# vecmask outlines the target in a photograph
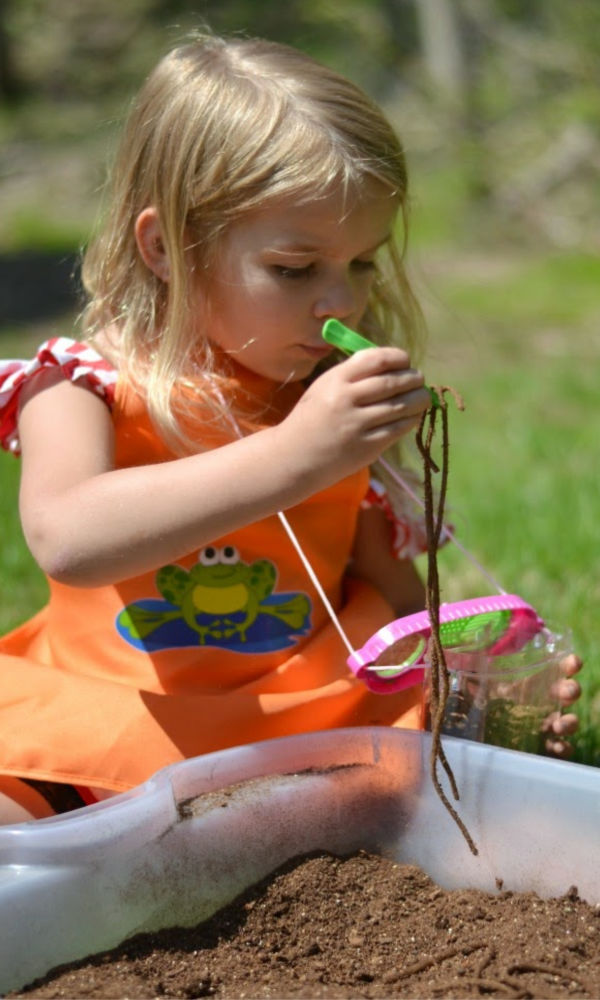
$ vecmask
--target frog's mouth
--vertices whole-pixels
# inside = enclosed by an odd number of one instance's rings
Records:
[[[231,566],[227,565],[219,565],[211,567],[211,579],[225,580],[238,572],[238,563]]]
[[[229,614],[245,608],[248,602],[248,590],[245,584],[240,583],[229,586],[208,587],[198,584],[193,588],[192,597],[194,606],[197,610],[205,613],[218,615]]]

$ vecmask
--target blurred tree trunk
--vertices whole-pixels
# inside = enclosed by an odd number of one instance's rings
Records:
[[[486,145],[486,122],[481,103],[481,84],[480,77],[485,41],[478,26],[470,16],[469,5],[462,0],[414,0],[423,64],[436,101],[450,117],[451,127],[448,134],[453,133],[452,144],[463,160],[465,173],[471,197],[478,201],[486,201],[490,195],[488,152]]]
[[[462,111],[464,105],[467,76],[462,38],[460,11],[454,0],[415,0],[415,4],[423,61],[426,72],[436,91],[437,96],[455,106],[458,111]]]
[[[9,102],[16,100],[22,93],[23,88],[16,72],[12,55],[11,39],[6,27],[7,0],[0,0],[0,99]]]

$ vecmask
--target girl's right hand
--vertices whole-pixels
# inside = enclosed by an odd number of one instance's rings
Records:
[[[314,479],[315,490],[373,463],[381,453],[397,440],[418,426],[423,413],[431,404],[430,392],[425,388],[423,374],[410,367],[409,355],[399,348],[383,347],[359,352],[322,374],[308,389],[292,412],[280,425],[281,432],[288,436],[304,468],[303,472]]]

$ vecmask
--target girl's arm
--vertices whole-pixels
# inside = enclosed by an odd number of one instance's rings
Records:
[[[38,375],[34,391],[23,397],[19,425],[22,459],[20,511],[24,534],[34,558],[48,575],[70,585],[95,586],[128,578],[174,560],[239,527],[274,512],[278,504],[294,501],[293,475],[285,476],[275,454],[276,448],[269,449],[269,431],[215,450],[177,460],[115,470],[113,422],[105,403],[87,389],[50,375]]]
[[[293,411],[282,423],[211,451],[152,465],[115,470],[112,420],[104,402],[87,389],[62,379],[56,370],[41,373],[23,390],[19,426],[23,465],[20,501],[22,525],[33,556],[48,575],[71,585],[95,586],[124,579],[172,561],[234,530],[298,503],[371,462],[396,439],[415,427],[430,398],[419,373],[409,368],[407,356],[400,350],[386,348],[363,352],[325,373],[312,384]]]
[[[373,506],[359,512],[355,541],[349,573],[371,583],[386,599],[394,610],[395,618],[421,611],[425,608],[425,593],[423,584],[413,562],[408,559],[397,559],[392,551],[391,540],[391,527],[384,513],[380,508]]]

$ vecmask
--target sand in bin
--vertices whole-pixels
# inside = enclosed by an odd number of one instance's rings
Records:
[[[342,859],[323,852],[291,860],[207,921],[191,929],[172,928],[153,934],[139,935],[111,951],[61,968],[28,989],[9,996],[138,998],[165,997],[280,998],[503,997],[507,998],[600,997],[600,909],[579,899],[576,887],[570,887],[562,898],[543,900],[532,893],[513,893],[500,886],[496,895],[474,890],[443,890],[418,868],[363,852]]]

